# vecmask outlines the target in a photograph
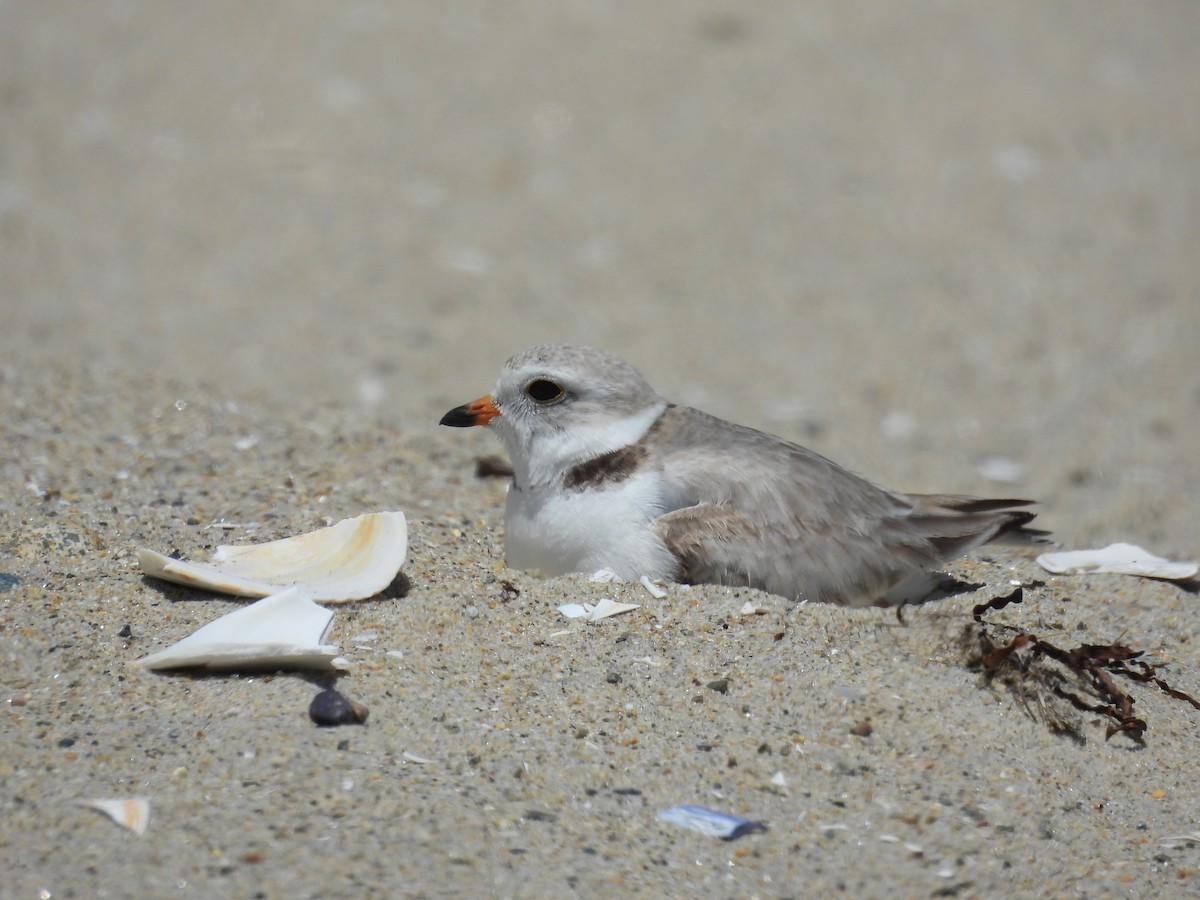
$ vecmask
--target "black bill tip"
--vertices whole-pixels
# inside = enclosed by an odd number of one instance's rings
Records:
[[[468,405],[464,405],[455,408],[446,413],[439,421],[439,425],[454,427],[470,427],[476,425],[476,415],[469,409]]]
[[[472,402],[455,408],[446,413],[440,420],[441,425],[453,427],[466,427],[487,425],[501,413],[489,394]]]

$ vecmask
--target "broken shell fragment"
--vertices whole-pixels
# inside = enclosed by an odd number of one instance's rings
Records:
[[[590,623],[594,623],[606,618],[634,610],[640,608],[639,604],[620,603],[609,598],[602,598],[588,613],[586,621]]]
[[[632,604],[620,603],[608,598],[603,598],[596,604],[565,604],[557,607],[558,611],[568,618],[584,618],[587,623],[594,623],[608,617],[631,611],[640,607],[640,604]]]
[[[309,707],[309,716],[313,722],[322,727],[333,727],[350,724],[365,724],[369,713],[365,705],[349,699],[335,689],[331,688],[323,691],[315,696]]]
[[[385,589],[401,570],[407,552],[407,528],[404,513],[397,511],[368,514],[340,521],[335,525],[285,539],[260,544],[218,547],[207,564],[177,560],[148,549],[139,550],[138,559],[145,574],[177,583],[245,597],[266,597],[293,586],[302,586],[314,600],[334,603],[368,598]]]
[[[680,826],[707,836],[730,840],[752,833],[764,832],[768,829],[763,823],[732,816],[695,805],[686,805],[669,808],[658,813],[657,818]]]
[[[80,805],[97,810],[106,815],[118,824],[140,836],[147,830],[150,814],[150,801],[143,798],[130,798],[126,799],[104,799],[79,801]]]
[[[1116,543],[1098,550],[1084,550],[1042,554],[1037,559],[1038,564],[1048,571],[1057,574],[1085,574],[1104,573],[1125,574],[1172,580],[1185,580],[1195,577],[1200,569],[1196,562],[1175,562],[1158,557],[1135,545],[1124,543]]]
[[[208,624],[168,648],[137,661],[138,665],[154,670],[200,666],[222,671],[270,668],[304,668],[327,669],[338,668],[339,647],[322,643],[332,623],[333,612],[316,604],[301,588],[290,588],[228,614]]]
[[[656,599],[662,599],[667,597],[667,592],[657,585],[646,575],[642,575],[639,580],[640,584]]]

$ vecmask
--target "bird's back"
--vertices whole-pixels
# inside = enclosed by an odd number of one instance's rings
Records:
[[[680,579],[691,582],[748,585],[793,598],[866,605],[876,602],[901,583],[1031,520],[1034,514],[1014,508],[1029,504],[1024,500],[985,500],[955,495],[910,495],[881,488],[806,448],[753,429],[729,423],[688,407],[672,406],[646,440],[654,441],[661,463],[670,511],[657,519],[657,532],[680,560]]]

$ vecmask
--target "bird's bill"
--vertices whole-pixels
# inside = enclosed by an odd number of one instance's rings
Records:
[[[446,413],[441,419],[439,424],[454,427],[466,427],[487,425],[496,417],[500,415],[500,411],[495,405],[491,396],[487,395],[469,403],[455,408]]]

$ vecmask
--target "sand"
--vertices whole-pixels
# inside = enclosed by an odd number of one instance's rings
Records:
[[[890,487],[1037,498],[1042,524],[1068,549],[1128,540],[1175,559],[1200,554],[1200,365],[1200,119],[1194,114],[1200,10],[1193,4],[779,4],[754,9],[686,4],[196,4],[125,3],[0,5],[0,631],[5,709],[0,765],[4,897],[715,896],[1174,896],[1200,893],[1200,841],[1167,840],[1200,828],[1195,764],[1200,712],[1148,685],[1125,684],[1148,726],[1142,742],[1106,734],[1106,718],[1069,709],[1045,684],[987,679],[977,664],[972,607],[1026,582],[1025,602],[988,616],[1064,647],[1118,641],[1144,651],[1172,686],[1200,696],[1200,638],[1195,587],[1117,576],[1049,576],[1024,549],[988,548],[951,568],[977,590],[905,612],[796,605],[752,590],[597,584],[580,575],[544,580],[503,566],[503,480],[474,477],[474,458],[499,449],[489,434],[437,428],[440,413],[488,391],[506,356],[537,340],[582,340],[623,354],[668,396],[801,442]],[[382,508],[407,512],[411,545],[403,577],[378,599],[337,608],[332,635],[353,666],[336,686],[371,709],[367,725],[319,730],[305,712],[330,675],[153,675],[131,664],[242,603],[143,579],[134,558],[140,546],[202,559],[216,544],[274,539]],[[655,819],[676,804],[697,804],[765,823],[768,830],[725,843]],[[138,838],[75,801],[136,795],[151,800],[149,830]],[[593,625],[563,618],[555,607],[604,597],[641,607]],[[1011,462],[1016,484],[984,477],[991,459]]]

